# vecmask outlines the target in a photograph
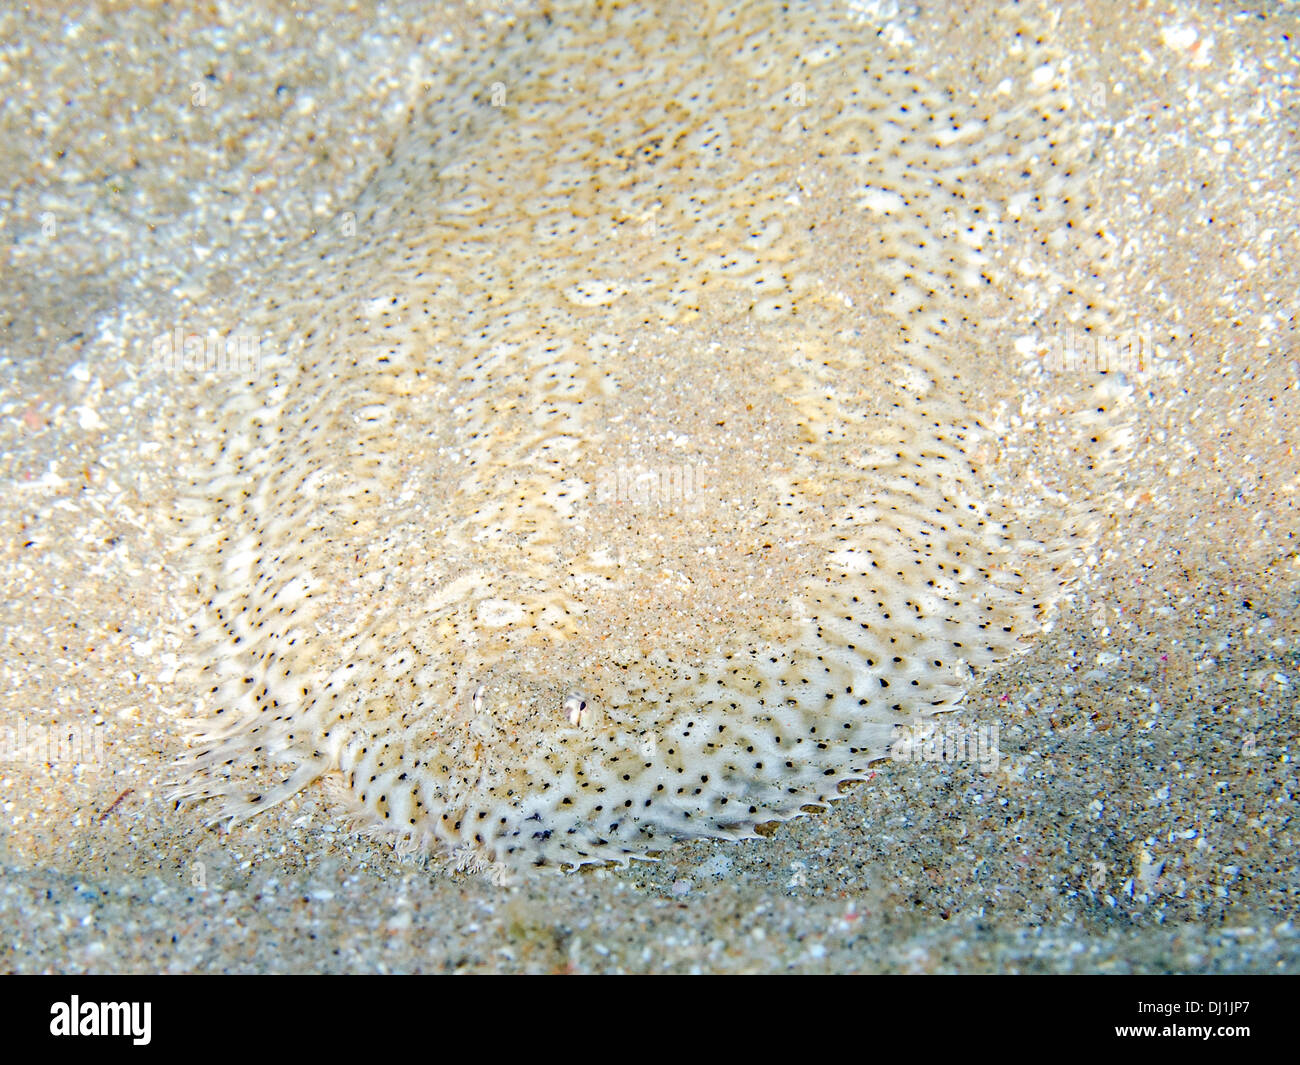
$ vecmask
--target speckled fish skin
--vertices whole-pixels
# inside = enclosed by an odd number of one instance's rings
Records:
[[[774,4],[692,9],[562,7],[512,28],[497,52],[450,69],[355,209],[355,230],[323,232],[285,263],[294,295],[262,310],[262,374],[221,398],[208,465],[195,478],[188,524],[205,613],[196,627],[204,701],[178,797],[213,800],[214,818],[243,819],[329,775],[358,823],[409,852],[449,857],[459,865],[624,863],[691,836],[735,838],[824,806],[887,754],[894,727],[954,709],[976,670],[1007,659],[1034,633],[1070,581],[1066,559],[1097,538],[1105,506],[1097,499],[1012,514],[1009,494],[981,458],[998,444],[963,400],[961,347],[966,307],[999,282],[991,251],[1007,222],[979,200],[984,170],[1051,162],[1041,203],[1018,224],[1057,228],[1077,206],[1057,128],[1069,119],[1052,84],[1022,101],[959,105],[829,6],[788,14]],[[1062,414],[1097,480],[1123,457],[1122,388],[1103,383]],[[649,471],[662,496],[649,501],[620,490]],[[731,419],[715,415],[713,399],[726,391],[745,400]],[[1089,313],[1104,321],[1106,300],[1092,292]],[[287,320],[315,323],[307,334],[287,333]]]

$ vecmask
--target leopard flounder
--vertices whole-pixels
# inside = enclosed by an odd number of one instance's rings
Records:
[[[261,374],[245,383],[217,382],[200,413],[213,439],[184,517],[202,609],[198,668],[204,705],[177,793],[235,821],[291,797],[323,776],[338,782],[356,819],[404,851],[449,857],[465,868],[500,862],[575,866],[652,855],[681,837],[752,837],[760,826],[824,807],[887,753],[895,728],[955,708],[977,670],[1007,659],[1041,626],[1103,526],[1109,475],[1123,457],[1122,387],[1091,381],[1058,410],[1082,491],[1066,506],[998,473],[1003,440],[967,397],[972,337],[1015,295],[998,262],[1010,226],[1044,247],[1068,229],[1075,264],[1090,262],[1070,218],[1087,207],[1070,164],[1068,94],[1054,79],[1026,77],[1020,100],[972,101],[932,86],[867,25],[831,5],[707,4],[674,14],[672,5],[557,5],[509,27],[495,53],[452,61],[345,224],[321,231],[276,267],[277,294],[245,313],[263,337]],[[998,198],[999,174],[1041,191],[1012,223]],[[1094,323],[1113,312],[1085,266],[1077,289]]]

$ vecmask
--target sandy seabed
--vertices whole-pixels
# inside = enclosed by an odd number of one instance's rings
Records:
[[[504,885],[411,862],[346,830],[320,787],[225,835],[161,797],[194,696],[178,681],[190,604],[171,547],[173,482],[188,404],[154,363],[152,339],[210,316],[213,300],[259,276],[257,266],[351,205],[419,103],[422,64],[442,34],[490,42],[506,9],[477,18],[396,2],[365,15],[329,2],[300,17],[289,6],[224,4],[221,16],[102,4],[0,11],[0,201],[4,289],[0,313],[4,651],[0,722],[0,946],[6,971],[785,971],[1260,972],[1297,970],[1296,695],[1300,671],[1295,429],[1300,372],[1295,333],[1297,17],[1287,4],[1227,14],[1208,5],[1120,5],[1059,15],[1053,30],[1085,97],[1113,126],[1104,154],[1114,227],[1138,234],[1129,270],[1167,349],[1159,370],[1134,376],[1136,438],[1114,523],[1054,627],[1023,656],[978,678],[964,723],[997,729],[998,760],[890,762],[826,814],[790,823],[760,841],[681,843],[657,863],[571,875],[523,872]],[[858,5],[889,46],[947,58],[946,75],[994,85],[1005,42],[998,5],[975,3],[922,10],[884,2]]]

